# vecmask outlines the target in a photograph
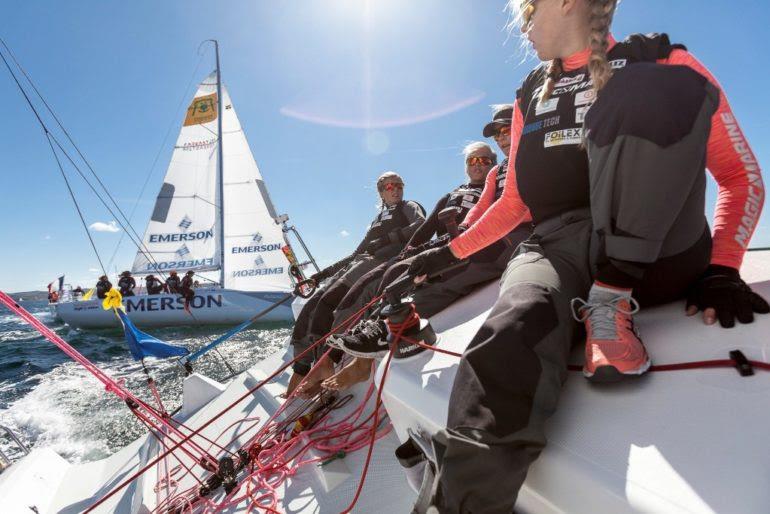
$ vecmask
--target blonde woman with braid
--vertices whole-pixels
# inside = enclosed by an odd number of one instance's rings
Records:
[[[512,0],[508,5],[543,65],[532,71],[517,91],[512,125],[511,164],[502,195],[475,224],[445,247],[420,254],[411,266],[416,275],[470,256],[510,231],[529,208],[535,224],[532,238],[521,244],[502,277],[499,300],[461,358],[449,403],[447,427],[432,438],[438,463],[431,490],[426,486],[415,512],[511,513],[528,468],[545,446],[544,423],[554,411],[566,372],[570,346],[586,337],[584,375],[592,381],[607,382],[645,373],[651,362],[632,320],[637,308],[688,296],[687,314],[702,312],[706,324],[751,323],[754,313],[767,313],[770,307],[741,280],[738,270],[762,208],[764,189],[759,167],[716,80],[682,45],[671,44],[667,35],[635,35],[619,42],[609,33],[616,7],[616,0]],[[706,168],[719,185],[712,232],[704,215]]]

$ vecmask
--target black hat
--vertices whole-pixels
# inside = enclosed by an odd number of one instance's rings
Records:
[[[191,271],[187,271],[186,274],[187,275],[194,275],[194,271],[190,270]]]
[[[121,276],[130,276],[130,271],[125,271],[121,273]]]
[[[150,274],[148,274],[145,278],[145,280],[151,278],[155,278],[154,275]]]
[[[500,127],[512,125],[513,109],[513,104],[503,104],[496,107],[493,116],[493,120],[484,127],[483,132],[483,137],[491,137],[496,134]]]

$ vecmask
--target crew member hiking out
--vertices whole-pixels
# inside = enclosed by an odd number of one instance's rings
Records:
[[[381,201],[381,209],[370,225],[362,241],[350,256],[326,268],[312,277],[318,283],[326,281],[303,307],[294,326],[291,339],[295,355],[299,354],[333,327],[334,311],[339,303],[357,280],[369,271],[397,255],[425,219],[424,209],[416,202],[403,200],[404,184],[400,176],[394,172],[386,172],[379,177],[376,184]],[[315,355],[308,355],[295,363],[287,394],[291,393],[310,370],[317,356],[321,355],[325,349],[316,349]],[[333,374],[333,363],[323,358],[312,380],[305,381],[302,393],[307,396],[316,392],[321,381]],[[338,361],[343,354],[337,349],[333,358]]]
[[[181,282],[179,277],[176,271],[172,269],[169,273],[165,286],[168,293],[173,294],[181,294]]]
[[[187,271],[181,282],[180,286],[179,291],[181,295],[184,299],[184,308],[189,314],[190,310],[190,303],[195,296],[194,287],[194,271]]]
[[[467,145],[464,151],[466,172],[471,183],[461,187],[442,198],[426,222],[413,237],[406,249],[419,248],[435,234],[441,238],[448,230],[439,224],[426,227],[427,223],[447,207],[458,209],[454,220],[462,231],[479,218],[501,193],[508,166],[507,158],[498,166],[493,166],[496,162],[496,154],[486,143],[477,142]],[[418,314],[424,318],[433,316],[480,285],[499,278],[513,251],[530,233],[530,225],[526,219],[505,237],[476,255],[463,267],[443,275],[434,281],[422,284],[411,296]],[[340,372],[323,383],[324,388],[340,390],[369,377],[372,357],[383,356],[388,350],[386,329],[382,320],[365,319],[346,334],[333,340],[339,341],[339,347],[357,357]],[[345,319],[382,292],[390,284],[399,279],[406,273],[415,257],[411,257],[391,266],[380,280],[373,280],[359,291],[353,289],[343,301],[335,315],[335,324]],[[506,156],[510,147],[510,128],[513,105],[494,105],[493,119],[483,128],[484,137],[493,137]],[[459,199],[457,192],[468,187],[475,187],[478,193],[471,198],[466,195]]]
[[[147,275],[145,278],[145,282],[147,294],[152,295],[157,295],[162,293],[164,289],[164,284],[158,278],[153,275]]]
[[[619,43],[608,33],[616,5],[615,0],[513,0],[509,3],[539,58],[548,63],[533,70],[517,92],[512,129],[511,164],[502,198],[480,220],[446,247],[423,255],[420,266],[437,269],[486,247],[515,226],[529,207],[535,226],[532,238],[521,244],[503,276],[499,299],[460,360],[449,402],[447,426],[432,437],[438,460],[437,476],[414,511],[511,513],[528,468],[545,446],[544,423],[554,410],[567,369],[567,358],[579,327],[586,329],[584,376],[598,382],[643,374],[651,363],[632,321],[638,307],[680,299],[690,291],[688,314],[704,309],[704,321],[729,326],[753,321],[753,312],[766,313],[770,307],[742,281],[738,271],[765,197],[757,163],[715,78],[681,45],[672,45],[666,35],[633,36]],[[705,168],[709,169],[719,187],[712,237],[705,217]]]
[[[122,296],[134,296],[134,289],[136,286],[136,282],[129,271],[125,271],[121,273],[121,275],[118,284],[119,289]]]
[[[112,290],[112,283],[108,279],[107,275],[102,275],[96,285],[96,290],[97,298],[102,299],[106,297],[108,291]]]

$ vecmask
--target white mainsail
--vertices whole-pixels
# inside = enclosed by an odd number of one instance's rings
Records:
[[[222,84],[223,179],[218,176],[218,105],[216,72],[212,72],[200,85],[188,109],[162,186],[143,240],[147,253],[138,250],[132,269],[137,274],[192,270],[198,272],[224,270],[224,287],[244,291],[285,291],[291,288],[288,263],[281,250],[285,243],[281,227],[274,222],[275,212],[227,91]],[[219,197],[219,181],[223,181],[224,204]],[[224,238],[220,232],[224,226]]]

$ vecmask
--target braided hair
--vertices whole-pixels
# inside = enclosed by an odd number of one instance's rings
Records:
[[[597,94],[608,82],[612,74],[612,70],[607,58],[608,46],[608,36],[618,0],[588,0],[590,11],[590,26],[591,30],[589,41],[591,52],[588,63],[589,76],[593,79],[593,87]]]
[[[591,52],[588,63],[589,76],[593,79],[593,88],[597,93],[606,85],[612,74],[612,70],[607,58],[608,46],[607,39],[615,11],[620,0],[585,0],[589,10],[589,24],[590,28],[589,45]],[[509,0],[507,7],[511,15],[508,25],[509,30],[518,27],[525,33],[534,7],[533,0]],[[558,58],[550,61],[546,68],[546,79],[540,94],[540,100],[544,101],[549,99],[558,80],[563,71],[563,61]]]

